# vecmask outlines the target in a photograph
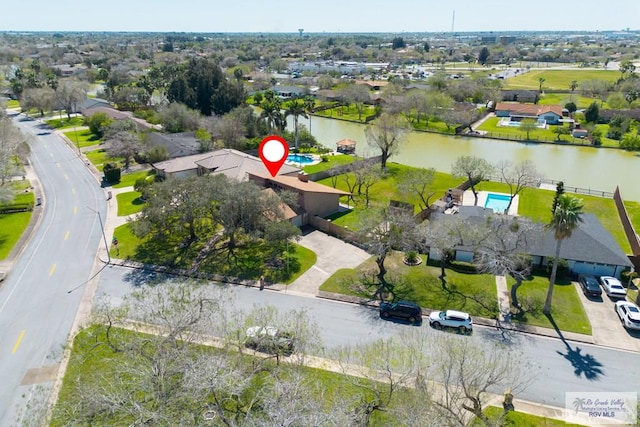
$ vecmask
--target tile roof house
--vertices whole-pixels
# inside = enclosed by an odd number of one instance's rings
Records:
[[[544,120],[549,124],[559,124],[562,117],[562,107],[558,105],[546,105],[524,104],[500,102],[495,105],[495,115],[498,117],[509,117],[512,119],[520,120],[525,119]]]
[[[622,250],[612,235],[605,229],[597,218],[591,214],[583,214],[583,221],[578,228],[574,230],[570,238],[563,240],[560,254],[561,258],[567,260],[570,271],[573,275],[586,274],[598,276],[608,275],[620,278],[620,273],[633,265],[626,254]],[[538,237],[530,246],[524,249],[531,257],[533,266],[541,267],[546,265],[550,258],[555,257],[556,240],[552,231],[545,228],[543,224],[534,224],[539,230]],[[470,226],[486,222],[485,217],[493,211],[477,206],[459,206],[458,212]],[[454,259],[459,261],[473,262],[473,247],[456,247]],[[439,260],[441,255],[435,247],[429,249],[429,258]],[[438,214],[431,217],[432,221],[448,220],[453,215]]]
[[[304,225],[308,223],[308,216],[315,216],[324,217],[336,212],[339,210],[339,200],[341,196],[349,195],[350,193],[308,180],[306,174],[300,173],[295,176],[285,175],[279,175],[272,177],[262,172],[249,174],[249,179],[259,185],[277,190],[286,190],[294,192],[298,197],[298,217],[292,222],[299,226]]]
[[[537,104],[539,100],[539,92],[534,90],[515,89],[513,90],[501,90],[500,94],[503,101],[516,102],[529,102]]]
[[[207,174],[213,174],[222,173],[229,177],[243,181],[248,179],[248,173],[261,173],[265,171],[265,167],[260,159],[245,153],[232,149],[221,149],[214,151],[175,158],[152,164],[158,175],[165,177],[184,177],[194,175],[201,176]],[[295,175],[299,172],[299,168],[284,164],[279,173],[282,175],[290,174]]]

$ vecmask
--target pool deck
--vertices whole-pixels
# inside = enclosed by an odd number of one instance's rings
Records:
[[[472,190],[467,190],[463,193],[462,204],[464,206],[473,206],[475,201]],[[490,192],[484,191],[479,191],[478,194],[478,206],[484,206],[489,193],[510,196],[509,194],[505,193]],[[508,215],[517,216],[519,199],[519,195],[516,195],[508,211]]]

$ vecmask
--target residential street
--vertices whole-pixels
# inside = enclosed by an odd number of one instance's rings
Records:
[[[38,384],[49,386],[55,377],[65,344],[80,302],[85,284],[91,273],[98,244],[103,244],[98,211],[104,218],[105,210],[104,195],[95,179],[73,151],[56,135],[41,128],[38,120],[19,120],[25,116],[18,116],[13,120],[31,139],[31,158],[33,167],[38,175],[44,194],[36,193],[36,197],[42,197],[42,205],[35,208],[34,217],[40,221],[28,243],[17,259],[5,281],[1,283],[0,292],[0,386],[0,426],[13,425],[19,407],[23,407]]]
[[[533,385],[518,397],[533,402],[560,407],[564,407],[565,391],[636,391],[640,382],[640,371],[630,368],[640,363],[640,354],[557,339],[511,332],[502,333],[494,328],[476,326],[473,336],[459,336],[460,339],[473,339],[501,343],[508,346],[516,346],[522,357],[513,363],[529,362],[540,367]],[[343,345],[370,342],[383,338],[389,338],[413,326],[381,320],[376,309],[279,291],[266,290],[261,292],[256,287],[226,286],[225,290],[238,308],[246,311],[255,306],[272,305],[283,311],[303,308],[319,326],[324,344],[329,349]],[[155,274],[122,267],[111,266],[103,271],[97,295],[106,295],[117,305],[121,298],[141,283],[158,279]],[[438,334],[447,333],[431,329],[425,321],[421,328],[429,333]]]

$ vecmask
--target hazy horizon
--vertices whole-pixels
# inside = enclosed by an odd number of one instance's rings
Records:
[[[611,0],[605,3],[607,12],[602,14],[603,3],[593,0],[561,3],[548,8],[522,3],[508,5],[501,1],[453,0],[446,3],[408,0],[383,1],[377,0],[344,2],[340,0],[327,0],[321,4],[312,5],[291,0],[250,0],[217,4],[206,0],[138,0],[132,1],[112,0],[104,6],[82,0],[67,0],[63,2],[32,0],[27,3],[11,2],[2,6],[5,18],[0,25],[0,32],[143,32],[234,33],[297,33],[300,27],[307,33],[428,33],[459,32],[568,31],[618,31],[626,29],[635,30],[636,19],[640,14],[640,2],[627,0]]]

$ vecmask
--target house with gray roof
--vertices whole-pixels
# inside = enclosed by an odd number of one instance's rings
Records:
[[[612,235],[607,231],[594,214],[584,214],[582,223],[572,233],[570,238],[563,240],[560,253],[560,257],[567,260],[570,272],[575,275],[587,274],[597,276],[609,275],[619,278],[622,271],[629,269],[633,265],[626,254],[622,250]],[[530,255],[533,267],[544,267],[555,256],[556,242],[553,231],[546,229],[544,225],[539,223],[534,225],[539,230],[537,234],[538,238],[522,250]],[[492,210],[476,206],[459,206],[456,215],[460,215],[469,226],[479,225],[485,221],[486,216],[492,214]],[[473,263],[474,253],[474,248],[470,246],[459,246],[454,249],[454,260]],[[438,213],[429,218],[432,222],[449,220],[454,215]],[[434,260],[441,260],[441,255],[437,248],[429,247],[429,257]]]
[[[151,148],[158,146],[163,146],[167,149],[168,157],[173,158],[194,155],[200,153],[200,141],[195,136],[195,132],[188,132],[167,134],[156,132],[152,132],[148,134],[147,140]]]

